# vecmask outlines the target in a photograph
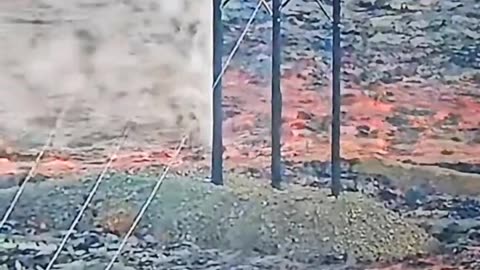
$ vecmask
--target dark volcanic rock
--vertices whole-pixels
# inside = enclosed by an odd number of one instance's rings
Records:
[[[480,254],[470,251],[472,247],[478,247],[480,243],[480,198],[465,196],[457,196],[437,191],[435,185],[428,181],[419,181],[406,188],[401,188],[395,184],[400,183],[403,179],[391,179],[382,175],[360,173],[353,170],[352,166],[344,165],[342,173],[342,182],[346,191],[358,191],[375,198],[384,204],[386,208],[390,209],[409,219],[414,221],[425,228],[427,232],[439,240],[448,251],[453,253],[451,258],[459,258],[454,260],[454,264],[458,265],[462,264],[470,265],[480,259]],[[328,175],[329,162],[314,161],[309,163],[297,164],[296,176],[302,179],[311,176],[310,181],[306,184],[323,188],[329,188],[330,182]],[[471,262],[469,258],[475,258]],[[349,164],[348,160],[343,162]],[[469,166],[474,167],[474,163]],[[463,168],[468,167],[463,164]],[[348,188],[353,186],[356,188]]]
[[[362,80],[369,83],[380,80],[386,83],[391,83],[407,77],[418,76],[429,79],[438,79],[457,77],[469,70],[480,68],[480,50],[478,44],[480,40],[480,18],[471,11],[480,9],[480,4],[474,0],[469,0],[460,2],[442,0],[428,7],[421,5],[414,1],[393,1],[367,0],[348,2],[343,6],[342,29],[342,45],[345,51],[345,58],[356,59],[351,64],[363,71]],[[294,0],[283,10],[283,56],[285,68],[293,67],[300,60],[311,60],[315,57],[329,61],[331,53],[331,24],[314,1]],[[237,55],[234,60],[234,64],[252,71],[256,74],[269,75],[269,61],[258,61],[257,56],[270,56],[271,27],[270,16],[262,7]],[[256,5],[255,1],[236,4],[232,2],[225,8],[226,42],[226,55],[235,42]],[[348,75],[345,80],[353,80],[361,77]],[[326,10],[331,10],[329,5]]]

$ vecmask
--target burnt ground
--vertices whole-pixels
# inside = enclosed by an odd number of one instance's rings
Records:
[[[382,213],[399,217],[401,221],[425,232],[440,243],[440,255],[408,256],[398,261],[365,263],[344,252],[323,253],[318,259],[327,267],[344,267],[355,264],[360,268],[419,269],[479,269],[479,178],[477,169],[479,148],[477,115],[480,110],[478,99],[479,28],[478,1],[358,1],[346,2],[343,15],[344,61],[343,87],[342,155],[352,161],[345,163],[343,176],[347,195],[336,203],[325,197],[326,206],[348,200],[381,204]],[[329,174],[328,157],[330,97],[329,74],[330,26],[312,1],[294,1],[285,9],[283,86],[284,106],[283,154],[285,161],[284,176],[297,186],[319,189],[315,196],[325,196]],[[225,121],[226,167],[241,178],[268,179],[269,145],[269,44],[270,26],[266,13],[262,12],[255,21],[225,78]],[[205,249],[204,243],[190,243],[150,247],[147,240],[137,237],[128,252],[134,264],[143,257],[152,258],[171,269],[184,269],[188,258],[199,259],[189,264],[212,269],[233,269],[232,260],[241,269],[264,269],[274,265],[282,269],[293,264],[308,269],[308,263],[300,265],[291,258],[254,253],[246,255],[218,249]],[[90,173],[102,167],[114,141],[108,140],[114,136],[106,128],[95,141],[87,138],[87,147],[50,151],[40,165],[38,181],[50,180],[62,175]],[[132,174],[154,165],[165,164],[172,157],[173,147],[156,144],[156,130],[153,126],[151,131],[143,134],[152,143],[124,149],[112,166],[118,170]],[[13,145],[6,145],[0,163],[5,189],[15,185],[15,176],[32,164],[36,150],[21,151]],[[231,48],[256,4],[252,2],[230,3],[225,15],[227,48]],[[210,159],[196,149],[184,150],[175,166],[188,170],[191,178],[199,178]],[[107,234],[84,226],[85,231],[76,233],[79,242],[94,238],[93,244],[118,241],[114,233]],[[63,262],[69,264],[72,258],[90,260],[87,256],[94,256],[93,264],[106,257],[78,251],[73,240]],[[18,220],[12,220],[10,233],[16,230],[24,233],[22,225],[30,214],[41,213],[42,204],[38,204],[35,213],[16,211]],[[81,193],[88,189],[88,182],[82,187],[68,189],[77,194],[77,201],[65,207],[65,211],[75,211]],[[55,244],[59,238],[47,231],[34,239]],[[12,263],[28,252],[15,249],[5,257]],[[18,235],[35,257],[38,243],[32,249],[32,242]],[[40,224],[28,221],[28,228],[45,228]],[[52,196],[67,197],[59,187]],[[107,222],[106,229],[116,228],[117,222]],[[27,200],[21,204],[29,206],[37,205]],[[136,205],[119,204],[134,209]],[[100,253],[107,252],[102,244]]]

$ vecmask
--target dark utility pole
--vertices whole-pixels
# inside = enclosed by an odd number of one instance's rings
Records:
[[[213,0],[213,43],[214,47],[213,52],[213,80],[214,84],[213,95],[213,135],[211,169],[211,174],[212,183],[219,185],[223,185],[223,149],[222,126],[223,122],[222,101],[222,78],[220,78],[222,69],[223,39],[222,8],[221,9],[222,0]]]
[[[341,67],[341,56],[340,33],[339,25],[340,25],[341,4],[341,0],[333,0],[333,37],[332,56],[333,60],[332,77],[333,81],[332,86],[332,121],[331,144],[332,181],[331,186],[332,194],[336,197],[338,197],[342,188],[340,180],[341,175],[340,156],[340,144],[341,108],[341,83],[340,79]]]
[[[282,176],[281,167],[281,136],[282,114],[282,104],[281,81],[281,0],[272,0],[272,7],[273,14],[272,19],[272,60],[271,97],[272,95],[271,108],[272,119],[271,128],[271,165],[272,185],[274,188],[281,189]]]

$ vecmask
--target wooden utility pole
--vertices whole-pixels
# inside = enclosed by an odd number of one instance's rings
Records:
[[[331,186],[332,194],[337,198],[341,192],[342,188],[340,177],[341,177],[341,167],[340,144],[341,111],[341,82],[340,78],[341,72],[341,56],[340,31],[339,24],[340,26],[341,6],[341,0],[333,0],[333,36],[332,57],[333,61],[332,68],[332,119],[331,142],[331,153],[332,175],[332,181]]]
[[[271,104],[271,112],[272,116],[271,129],[271,177],[272,175],[271,183],[273,188],[281,189],[282,187],[281,145],[282,108],[281,77],[281,0],[272,0],[272,14],[272,62],[271,95],[272,99]]]
[[[222,99],[222,78],[220,77],[222,72],[223,37],[222,7],[222,0],[213,0],[213,43],[214,47],[213,52],[213,80],[214,84],[213,95],[213,127],[211,171],[211,177],[212,183],[219,185],[223,185],[223,137],[222,130],[223,122]]]

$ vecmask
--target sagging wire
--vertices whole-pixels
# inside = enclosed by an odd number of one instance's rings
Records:
[[[260,0],[260,1],[267,11],[270,16],[274,15],[273,14],[272,10],[266,1],[267,0]],[[226,7],[226,5],[231,1],[229,0],[225,0],[222,4],[222,9]]]
[[[73,231],[75,227],[78,223],[93,197],[96,191],[106,172],[111,165],[111,163],[116,152],[110,158],[109,162],[107,164],[104,168],[102,173],[96,181],[96,182],[85,202],[82,206],[82,208],[71,225],[67,233],[63,239],[59,247],[49,263],[45,270],[50,270],[53,266],[56,260],[60,254]],[[246,25],[244,30],[241,34],[231,52],[227,58],[224,67],[219,75],[213,85],[213,89],[216,86],[225,73],[227,68],[229,65],[240,45],[247,33],[249,28],[253,22],[255,17],[259,10],[262,5],[263,0],[259,0],[258,4],[256,8],[253,12]],[[184,136],[181,144],[182,148],[188,136]],[[140,215],[139,213],[139,220],[145,214],[143,213]],[[117,151],[120,149],[121,145],[117,146]],[[126,134],[121,138],[126,139]],[[164,173],[168,172],[169,166]],[[154,195],[155,195],[161,185],[160,185]],[[111,268],[116,258],[114,258]],[[163,180],[159,180],[160,184]],[[148,206],[151,202],[147,204],[147,208]],[[120,253],[121,249],[117,252]],[[129,239],[127,238],[125,242]],[[118,254],[116,257],[120,256]]]
[[[76,226],[81,219],[83,215],[94,196],[110,167],[124,143],[128,135],[129,126],[127,125],[124,130],[114,151],[110,156],[108,161],[100,174],[76,217],[75,218],[55,253],[45,269],[50,270],[61,253],[69,238],[74,231]],[[62,110],[57,118],[55,126],[51,131],[46,142],[37,156],[34,164],[31,168],[14,197],[10,205],[0,223],[0,228],[2,228],[8,219],[12,212],[28,182],[33,176],[45,151],[49,148],[64,117],[66,112],[70,106],[65,106]],[[120,254],[128,239],[151,203],[162,184],[171,166],[183,148],[188,136],[184,136],[177,149],[176,155],[172,157],[169,165],[165,168],[164,172],[157,183],[149,197],[140,211],[119,248],[106,269],[108,270],[112,268],[114,263]],[[272,14],[272,12],[265,0],[259,0],[258,4],[249,19],[244,29],[231,52],[227,58],[221,72],[214,83],[213,88],[224,75],[229,64],[245,37],[261,6],[264,5],[269,13]]]
[[[292,0],[287,0],[283,2],[280,7],[281,7],[281,9],[285,8],[291,1]]]
[[[116,146],[110,155],[108,160],[106,164],[96,180],[84,203],[81,208],[62,240],[56,251],[45,269],[45,270],[49,270],[53,267],[55,262],[61,253],[69,238],[74,231],[77,225],[81,219],[84,213],[88,207],[95,194],[104,178],[108,170],[117,156],[118,153],[123,146],[128,136],[128,133],[130,129],[130,125],[127,123],[122,133],[121,137],[119,137]]]
[[[254,20],[256,15],[260,9],[262,5],[262,0],[259,0],[257,5],[255,9],[252,13],[244,29],[240,35],[238,39],[231,52],[227,58],[220,73],[213,84],[213,88],[215,88],[220,81],[220,80],[224,75],[232,59],[236,52],[239,48],[247,33]]]
[[[138,213],[135,219],[127,232],[123,238],[117,250],[104,270],[111,270],[113,267],[117,259],[120,255],[123,249],[127,243],[129,238],[130,237],[152,202],[160,189],[169,170],[178,157],[185,144],[188,136],[184,136],[180,142],[177,148],[175,154],[171,158],[169,162],[165,168],[162,174],[156,183],[149,196]]]
[[[170,168],[176,160],[185,144],[187,137],[188,136],[184,136],[177,148],[176,153],[172,157],[168,165],[166,166],[164,171],[158,180],[152,191],[137,215],[134,221],[126,234],[123,238],[121,243],[119,247],[107,266],[106,266],[105,270],[111,270],[126,244],[127,244],[129,238],[133,232],[153,200],[161,187],[164,180]],[[215,88],[218,83],[225,73],[227,68],[231,62],[232,59],[244,39],[249,28],[253,22],[257,13],[262,5],[263,0],[259,0],[258,5],[252,13],[243,31],[239,37],[235,45],[226,60],[222,70],[216,79],[212,87]]]
[[[333,20],[326,10],[321,0],[314,0],[317,4],[321,10],[323,14],[327,17],[330,22],[333,22]],[[262,4],[266,9],[269,15],[272,16],[273,14],[273,12],[271,8],[267,2],[265,1],[267,0],[259,0],[263,3]],[[286,7],[291,1],[292,0],[287,0],[283,2],[281,6],[282,9]],[[222,8],[225,8],[226,6],[231,0],[225,0],[222,4]]]
[[[5,225],[13,211],[21,196],[27,184],[35,175],[37,169],[42,158],[51,145],[56,135],[67,112],[70,108],[75,100],[75,96],[72,95],[69,99],[61,109],[56,118],[54,127],[50,130],[49,134],[45,143],[42,147],[35,160],[34,163],[21,183],[18,189],[8,207],[0,222],[0,230]]]
[[[267,3],[263,0],[259,0],[258,4],[255,9],[252,13],[243,31],[237,41],[231,52],[227,58],[219,75],[216,79],[213,85],[214,89],[218,83],[225,73],[232,59],[236,52],[239,48],[244,38],[248,32],[249,28],[253,22],[257,13],[262,5],[266,6],[272,15],[271,10]],[[315,0],[326,17],[331,21],[333,21],[330,16],[327,12],[322,3],[321,0]],[[287,0],[282,4],[282,8],[283,7],[288,4],[291,0]],[[224,7],[227,3],[231,0],[226,0],[223,4]]]
[[[323,5],[322,1],[320,0],[315,0],[315,1],[323,13],[328,19],[331,22],[333,22],[333,19],[332,18],[328,13]],[[287,0],[289,1],[291,0]]]

